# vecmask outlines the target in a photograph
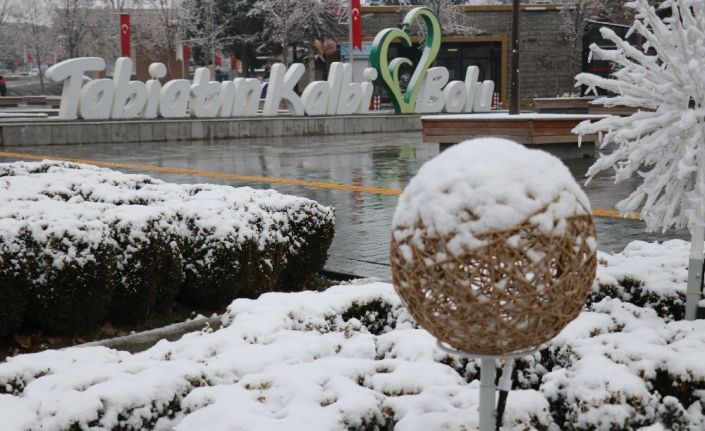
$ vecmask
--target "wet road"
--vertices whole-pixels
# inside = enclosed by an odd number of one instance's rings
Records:
[[[361,276],[389,277],[388,249],[391,220],[397,201],[397,196],[376,192],[373,188],[402,189],[423,163],[438,154],[437,145],[421,143],[420,132],[401,134],[368,134],[232,140],[228,141],[159,143],[153,144],[37,146],[31,147],[3,147],[1,151],[41,155],[210,171],[245,176],[270,177],[278,181],[244,181],[217,175],[207,176],[185,173],[162,172],[142,166],[135,170],[168,181],[182,183],[207,182],[259,188],[272,188],[281,192],[307,197],[336,208],[336,234],[326,269]],[[619,251],[633,239],[662,240],[676,237],[687,238],[687,232],[645,233],[643,223],[639,221],[605,217],[596,218],[599,249],[605,251]],[[615,185],[609,175],[601,175],[585,188],[594,209],[614,209],[614,204],[629,194],[637,182]],[[594,159],[584,158],[564,160],[581,184],[584,174]],[[356,187],[322,188],[315,185],[287,184],[287,180],[303,180]]]

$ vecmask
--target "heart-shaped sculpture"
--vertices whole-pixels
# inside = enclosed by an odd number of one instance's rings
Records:
[[[417,7],[407,13],[400,28],[390,28],[380,31],[374,39],[370,56],[370,65],[377,70],[379,76],[393,103],[396,113],[415,113],[416,98],[424,83],[427,71],[435,59],[439,51],[441,43],[441,30],[439,21],[433,11],[426,7]],[[406,91],[402,94],[399,79],[399,69],[402,64],[413,65],[410,60],[402,57],[393,59],[390,63],[388,56],[388,52],[390,44],[398,39],[405,47],[410,47],[412,43],[410,37],[405,30],[410,27],[417,18],[421,18],[426,27],[426,36],[424,49],[421,57],[408,84]]]

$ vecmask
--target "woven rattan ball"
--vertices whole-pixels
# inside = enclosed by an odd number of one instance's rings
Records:
[[[588,199],[560,160],[546,152],[530,149],[503,139],[485,138],[466,142],[452,147],[424,165],[401,195],[394,218],[390,255],[394,286],[416,321],[437,338],[451,347],[471,354],[499,356],[534,349],[552,338],[582,311],[596,271],[596,235]]]

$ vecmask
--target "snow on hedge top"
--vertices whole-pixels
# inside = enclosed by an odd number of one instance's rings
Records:
[[[427,235],[453,236],[448,245],[451,252],[459,256],[466,249],[472,249],[482,246],[482,234],[511,229],[527,221],[537,226],[546,234],[561,235],[565,226],[564,219],[576,215],[590,214],[590,205],[587,197],[575,181],[567,167],[557,158],[543,151],[530,149],[508,140],[495,138],[473,139],[453,146],[422,166],[401,195],[393,220],[394,236],[398,240],[423,234],[416,227],[422,225]]]
[[[131,240],[139,240],[145,232],[157,226],[173,231],[181,237],[190,237],[195,233],[207,248],[209,241],[230,242],[234,247],[247,239],[256,241],[261,250],[269,243],[289,243],[290,248],[298,246],[290,231],[291,223],[309,219],[314,225],[333,221],[333,208],[323,206],[310,199],[281,194],[273,190],[257,190],[247,187],[234,188],[230,186],[203,184],[178,184],[166,183],[145,175],[126,174],[94,166],[55,161],[0,163],[0,238],[13,237],[24,228],[30,232],[34,241],[43,244],[55,239],[87,245],[90,250],[109,242],[111,229],[120,229]],[[303,223],[303,231],[309,228]],[[91,251],[85,251],[88,258]]]
[[[432,336],[416,327],[390,284],[374,283],[365,285],[335,287],[323,293],[303,292],[293,295],[268,292],[256,300],[236,300],[228,310],[226,326],[218,331],[189,333],[177,342],[161,341],[145,352],[131,354],[98,347],[73,348],[11,358],[0,366],[0,413],[3,418],[3,430],[45,429],[142,430],[147,429],[187,431],[253,430],[260,431],[291,430],[326,431],[356,429],[392,429],[385,424],[392,423],[397,431],[474,428],[477,424],[477,382],[469,385],[449,364],[464,366],[438,349]],[[548,403],[531,390],[513,392],[505,417],[506,430],[530,430],[533,423],[548,425]],[[370,327],[379,323],[379,328],[372,333]]]
[[[409,431],[477,429],[478,361],[449,356],[438,348],[434,338],[414,323],[390,283],[373,283],[333,287],[324,292],[266,293],[256,300],[238,299],[227,310],[224,327],[216,331],[193,332],[174,342],[163,340],[144,352],[133,354],[96,347],[76,347],[14,357],[0,364],[0,414],[3,431],[34,429],[154,430],[199,431],[252,430],[261,431],[288,430],[327,431],[357,429],[389,429]],[[705,429],[699,393],[705,382],[705,362],[701,359],[705,341],[705,321],[667,322],[652,310],[608,298],[592,305],[552,340],[542,352],[522,358],[516,369],[515,387],[509,396],[503,431],[575,429],[633,429],[675,420],[664,429]],[[656,258],[659,245],[631,247],[635,256]],[[669,246],[660,250],[664,266],[656,260],[641,262],[652,267],[670,266]],[[668,404],[677,410],[669,413]]]

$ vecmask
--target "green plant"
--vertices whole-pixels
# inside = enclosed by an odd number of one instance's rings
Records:
[[[116,287],[110,313],[110,319],[120,323],[140,323],[145,321],[156,311],[170,311],[184,282],[183,262],[176,238],[167,231],[158,227],[158,223],[154,221],[147,224],[136,240],[133,234],[134,225],[121,228],[117,228],[114,234],[120,252],[117,257],[117,274]]]
[[[73,241],[67,237],[50,237],[49,241],[45,244],[35,242],[31,247],[37,259],[30,263],[30,278],[32,282],[29,289],[27,316],[28,322],[49,332],[70,335],[91,329],[99,324],[106,316],[112,301],[116,277],[116,248],[109,240],[98,244],[89,244],[79,240]],[[72,258],[69,254],[70,248],[82,258]]]

